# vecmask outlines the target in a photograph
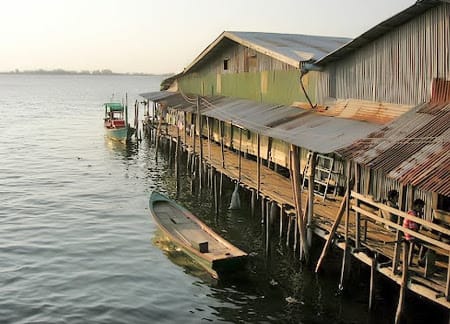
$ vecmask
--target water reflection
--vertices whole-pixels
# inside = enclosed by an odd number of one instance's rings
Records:
[[[115,140],[112,139],[106,136],[105,137],[105,147],[116,156],[122,158],[126,160],[132,160],[137,153],[138,151],[139,146],[138,142],[134,141],[129,141],[123,142]]]

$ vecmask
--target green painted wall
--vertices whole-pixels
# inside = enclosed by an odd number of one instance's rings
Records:
[[[305,102],[307,101],[300,86],[298,70],[291,70],[287,71],[271,71],[255,72],[227,73],[218,75],[212,72],[204,73],[199,72],[184,76],[178,80],[179,88],[185,93],[211,96],[212,95],[222,95],[232,97],[248,99],[260,102],[269,103],[275,103],[289,105],[295,102]],[[303,80],[308,94],[314,103],[316,98],[315,89],[315,83],[317,79],[315,72],[311,72],[303,78]]]

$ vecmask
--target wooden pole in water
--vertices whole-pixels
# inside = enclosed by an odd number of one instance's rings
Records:
[[[202,128],[202,118],[200,113],[200,109],[201,103],[200,96],[197,96],[197,117],[199,132],[199,149],[200,153],[199,162],[199,189],[201,193],[202,188],[203,172],[203,149]]]
[[[376,261],[376,257],[375,257],[371,259],[371,263],[370,282],[369,303],[369,311],[372,310],[373,306],[374,294],[374,288],[376,273],[376,266],[377,262]]]
[[[252,189],[251,192],[251,215],[253,216],[255,215],[256,199],[256,195],[255,190]]]
[[[355,212],[355,237],[356,235],[355,242],[355,248],[358,249],[360,248],[360,240],[361,234],[360,236],[361,229],[360,218],[361,220],[360,214],[359,212]],[[358,163],[355,163],[355,189],[357,193],[360,193],[360,167]],[[358,199],[356,199],[355,202],[356,206],[359,207],[360,203]],[[369,307],[370,309],[370,304]]]
[[[220,132],[221,140],[221,152],[222,164],[222,168],[225,168],[225,164],[224,147],[224,123],[223,121],[219,121]],[[222,180],[221,183],[222,185]]]
[[[260,135],[261,134],[257,133],[257,196],[259,196],[261,183],[261,166],[260,149]]]
[[[317,154],[316,152],[312,152],[310,163],[310,167],[308,170],[308,202],[307,225],[307,238],[308,250],[311,246],[312,242],[312,226],[314,199],[314,186],[316,162],[316,158]]]
[[[238,166],[239,174],[238,179],[239,183],[241,182],[242,168],[241,169],[242,165],[241,163],[242,157],[242,128],[239,128],[240,132],[239,133],[239,149],[238,162]]]
[[[405,295],[406,295],[406,289],[408,277],[408,264],[409,246],[409,242],[403,241],[402,245],[403,249],[402,256],[402,275],[400,287],[399,300],[396,312],[395,320],[395,324],[401,323],[401,316],[403,312]]]
[[[291,182],[293,182],[293,194],[296,211],[298,228],[300,233],[300,239],[306,261],[308,264],[309,260],[309,252],[306,240],[306,236],[305,225],[303,220],[303,216],[301,198],[301,190],[299,176],[300,175],[299,168],[299,157],[295,145],[291,144],[290,150],[291,154],[291,166],[290,170],[291,174]]]
[[[347,162],[347,177],[346,181],[347,191],[346,208],[345,213],[345,247],[343,253],[340,282],[339,285],[339,289],[343,291],[343,286],[345,273],[346,269],[349,250],[349,225],[350,205],[350,201],[351,191],[350,187],[351,167],[352,163],[349,159]]]
[[[397,274],[397,268],[399,264],[401,245],[400,243],[403,237],[403,235],[402,231],[397,230],[396,235],[396,241],[394,247],[394,253],[392,265],[392,272],[393,274]],[[406,186],[402,185],[400,188],[399,197],[399,210],[404,211],[405,209],[405,202]],[[397,223],[398,224],[402,224],[402,219],[398,216]]]

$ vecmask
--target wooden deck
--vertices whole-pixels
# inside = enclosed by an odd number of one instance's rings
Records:
[[[361,245],[359,249],[354,248],[356,228],[355,224],[356,216],[355,211],[350,211],[349,224],[349,238],[351,242],[351,254],[357,259],[366,264],[393,281],[400,285],[402,281],[401,271],[394,269],[389,261],[393,259],[396,239],[396,233],[386,229],[384,225],[376,222],[367,217],[361,216],[361,220],[366,226],[361,236]],[[224,149],[224,168],[222,164],[222,156],[221,145],[203,138],[203,158],[206,163],[233,180],[238,181],[241,173],[240,185],[251,190],[256,190],[258,186],[257,179],[257,162],[251,159],[245,159],[243,154],[241,160],[241,170],[239,170],[239,154],[227,148]],[[437,263],[437,269],[432,276],[425,277],[423,268],[418,266],[410,266],[408,270],[409,279],[406,286],[410,290],[438,304],[450,309],[450,303],[447,299],[448,293],[448,253],[445,260]],[[262,164],[260,177],[261,181],[259,195],[278,204],[282,208],[283,212],[280,220],[294,218],[295,212],[291,180]],[[314,214],[313,223],[314,233],[324,239],[328,239],[330,231],[335,220],[343,197],[330,195],[324,200],[320,197],[315,197],[313,209]],[[193,138],[180,133],[181,146],[190,153],[194,153]],[[166,134],[166,128],[162,127],[161,135],[173,141],[177,139],[177,127],[168,125]],[[344,237],[345,229],[345,219],[337,227],[336,236]],[[199,155],[199,139],[197,135],[195,142],[195,154]],[[302,206],[306,205],[308,192],[302,192]],[[336,246],[345,250],[345,242],[337,240]],[[384,260],[388,262],[379,263],[378,260]]]

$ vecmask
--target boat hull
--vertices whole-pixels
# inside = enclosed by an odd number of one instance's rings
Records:
[[[107,137],[114,140],[121,141],[126,141],[128,138],[128,131],[126,127],[122,127],[124,128],[105,128],[105,132]]]
[[[248,255],[221,237],[187,210],[159,193],[153,192],[149,200],[150,212],[158,225],[164,233],[172,242],[178,246],[197,263],[215,278],[236,274],[245,269]],[[205,251],[202,245],[207,246]]]

